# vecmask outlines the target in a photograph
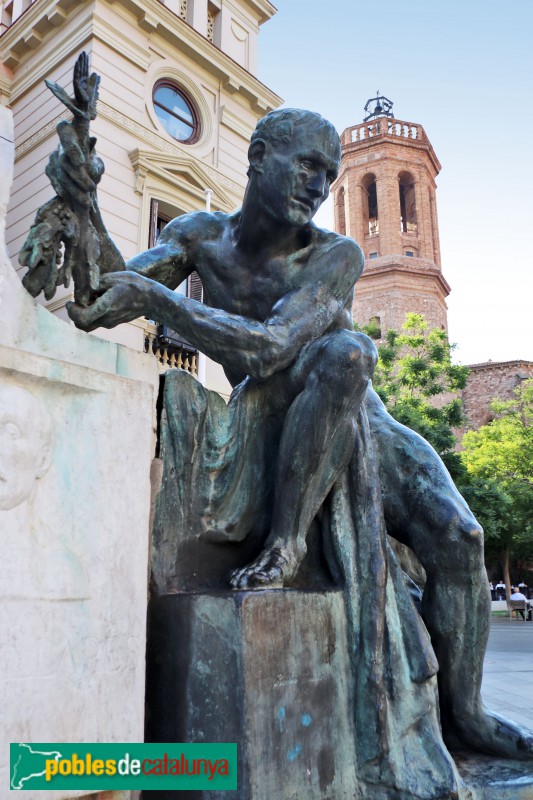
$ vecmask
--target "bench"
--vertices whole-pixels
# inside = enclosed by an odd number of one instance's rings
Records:
[[[519,612],[522,612],[523,620],[526,621],[531,613],[531,611],[527,601],[523,600],[509,600],[509,616],[511,620],[514,611],[516,615],[517,620]]]

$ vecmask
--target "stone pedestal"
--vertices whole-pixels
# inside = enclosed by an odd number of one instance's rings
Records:
[[[280,590],[259,592],[180,594],[152,598],[149,608],[149,620],[147,712],[147,741],[237,742],[239,753],[239,788],[237,792],[205,792],[208,800],[321,800],[353,800],[356,785],[350,672],[342,592]],[[180,792],[180,798],[204,798],[204,792]],[[173,794],[159,791],[142,795],[163,800]]]
[[[411,800],[409,796],[356,780],[353,679],[350,669],[344,604],[341,591],[268,590],[255,592],[226,592],[182,593],[153,597],[149,605],[147,675],[147,742],[238,742],[239,789],[235,792],[179,792],[180,800],[391,800]],[[453,755],[464,783],[460,791],[460,800],[533,800],[533,764],[461,752]],[[177,792],[143,792],[143,800],[175,800]]]

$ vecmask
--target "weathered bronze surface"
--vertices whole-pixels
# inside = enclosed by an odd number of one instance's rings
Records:
[[[104,170],[103,162],[94,153],[96,138],[89,136],[89,122],[95,118],[100,78],[96,73],[89,74],[89,61],[86,53],[82,53],[76,62],[73,78],[74,98],[70,97],[59,85],[46,81],[47,86],[74,115],[73,122],[62,120],[57,127],[61,143],[57,151],[52,154],[46,173],[57,196],[40,208],[28,237],[19,255],[20,264],[29,268],[23,280],[25,288],[35,297],[43,290],[46,299],[52,299],[58,285],[69,286],[72,279],[74,283],[74,295],[77,305],[86,306],[97,296],[100,274],[99,259],[104,261],[108,270],[122,268],[119,254],[109,237],[100,238],[97,229],[102,225],[96,198],[96,186]]]
[[[70,318],[83,330],[114,326],[144,315],[167,324],[204,353],[222,364],[234,390],[228,406],[183,371],[166,376],[161,421],[162,484],[157,499],[153,537],[152,614],[164,596],[223,588],[228,571],[231,589],[242,592],[289,587],[342,590],[346,646],[352,684],[351,707],[356,783],[353,796],[392,798],[452,798],[464,791],[440,731],[436,680],[445,742],[481,752],[527,759],[533,755],[533,734],[483,708],[480,696],[483,656],[488,635],[489,603],[481,530],[436,453],[422,438],[391,418],[370,385],[377,352],[370,338],[353,331],[351,312],[354,286],[363,269],[363,255],[353,240],[317,228],[311,221],[338,172],[340,141],[332,125],[315,113],[289,109],[271,113],[258,123],[249,148],[249,181],[241,210],[233,214],[199,212],[179,217],[167,225],[154,248],[132,259],[121,272],[119,259],[101,221],[93,227],[98,237],[100,278],[69,307]],[[51,162],[57,194],[77,216],[71,185],[95,208],[94,187],[102,172],[92,149],[72,148],[69,128],[58,126],[62,146]],[[425,628],[411,601],[386,532],[413,549],[428,577],[421,604]],[[204,305],[172,291],[195,269],[204,285]],[[260,645],[261,625],[251,629],[245,646]],[[151,737],[159,737],[152,706]],[[228,622],[227,637],[235,634]]]

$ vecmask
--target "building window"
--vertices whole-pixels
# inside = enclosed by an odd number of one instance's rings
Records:
[[[374,259],[378,257],[378,253],[376,252],[372,252],[369,254],[369,258],[372,259]]]
[[[152,320],[157,327],[157,335],[153,341],[145,341],[145,352],[151,349],[155,351],[158,347],[165,347],[169,353],[175,353],[179,351],[195,353],[197,349],[178,333],[166,325],[160,324]],[[172,209],[154,198],[150,202],[150,209],[149,248],[155,247],[158,239],[163,229],[170,221],[181,213],[178,209]],[[203,286],[200,278],[195,270],[175,290],[175,292],[203,303]]]
[[[379,235],[379,227],[378,204],[377,195],[376,176],[373,174],[368,174],[363,178],[362,183],[363,190],[366,196],[364,204],[365,205],[364,212],[365,219],[368,226],[368,233],[371,237]]]
[[[165,129],[172,137],[181,142],[191,144],[198,140],[200,129],[198,116],[192,102],[184,91],[176,84],[170,81],[163,80],[156,83],[153,93],[153,104],[158,119]]]
[[[400,229],[402,233],[417,233],[417,223],[416,204],[414,180],[413,176],[407,172],[402,172],[399,176],[400,214]]]
[[[414,257],[414,252],[410,250],[406,250],[405,253],[406,256],[410,257]]]
[[[381,321],[379,316],[374,316],[370,318],[369,323],[365,330],[368,336],[373,339],[377,340],[381,339]]]
[[[150,221],[148,247],[152,248],[156,246],[158,238],[166,225],[177,216],[180,216],[182,212],[175,208],[171,208],[168,204],[162,204],[155,198],[150,201]],[[203,301],[203,288],[200,277],[195,271],[175,290],[180,294],[182,294],[199,301]]]

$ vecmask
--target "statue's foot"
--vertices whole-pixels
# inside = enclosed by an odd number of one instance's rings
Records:
[[[483,753],[508,758],[533,760],[533,732],[510,720],[486,709],[480,709],[479,713],[454,719],[452,735],[448,744],[453,747],[456,743],[455,738],[465,747]]]
[[[264,549],[258,558],[245,567],[233,571],[229,576],[228,581],[231,588],[236,590],[251,589],[278,588],[288,584],[296,573],[301,563],[303,556],[298,556],[296,552],[282,545],[273,545]]]

